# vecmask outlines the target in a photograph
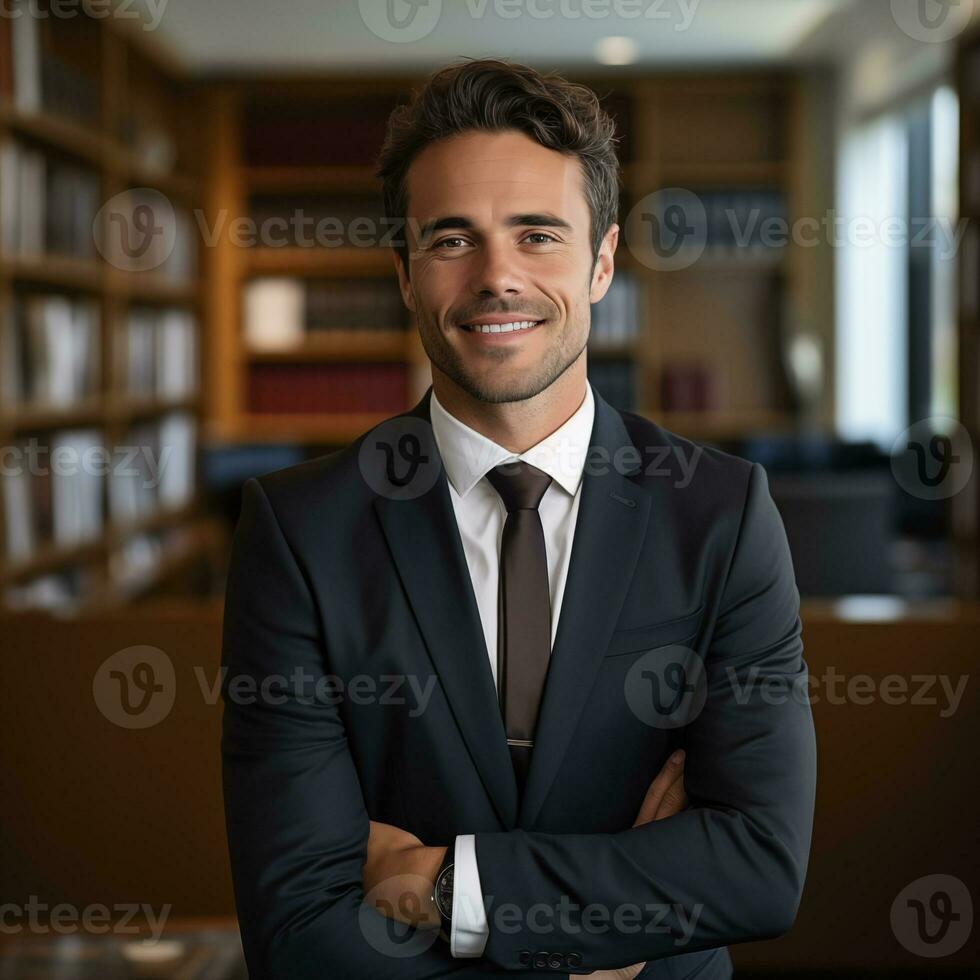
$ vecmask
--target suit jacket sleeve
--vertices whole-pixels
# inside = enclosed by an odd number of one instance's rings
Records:
[[[769,493],[764,469],[753,463],[705,663],[707,697],[700,714],[686,726],[685,784],[692,807],[669,818],[613,834],[559,835],[520,831],[476,834],[477,859],[491,928],[484,956],[505,968],[518,965],[520,949],[580,950],[585,970],[609,968],[785,933],[796,916],[808,860],[815,789],[815,743],[802,648],[798,593],[783,525]],[[568,913],[549,916],[550,929],[542,934],[541,915],[532,929],[523,915],[520,928],[497,928],[492,909],[514,904],[524,911],[537,903],[557,911],[564,895]]]
[[[369,834],[369,818],[336,701],[337,689],[318,685],[328,674],[316,604],[304,573],[283,533],[261,483],[251,478],[244,486],[242,511],[234,539],[227,587],[222,652],[224,709],[222,743],[224,802],[236,905],[251,980],[364,980],[422,980],[426,978],[511,978],[516,975],[481,960],[453,960],[444,941],[416,944],[392,942],[388,919],[363,902],[362,870]],[[531,980],[530,971],[515,976]]]

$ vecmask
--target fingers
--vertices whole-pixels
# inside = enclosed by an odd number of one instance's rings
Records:
[[[664,796],[656,813],[655,820],[660,820],[680,812],[686,807],[688,802],[684,788],[682,776],[673,783]]]
[[[664,798],[678,780],[682,780],[685,754],[683,750],[678,750],[671,755],[667,762],[652,782],[646,793],[633,827],[638,826],[657,819]]]

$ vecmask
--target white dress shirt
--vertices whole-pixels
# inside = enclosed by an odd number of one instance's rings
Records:
[[[446,471],[450,494],[479,611],[495,684],[499,684],[497,676],[497,619],[498,579],[503,525],[507,515],[502,499],[484,475],[494,467],[510,460],[522,459],[553,477],[538,507],[545,540],[551,600],[551,643],[553,647],[561,607],[581,493],[582,477],[594,422],[594,396],[589,382],[580,407],[555,431],[522,454],[513,453],[458,420],[440,404],[433,388],[429,404],[434,437]],[[489,934],[478,870],[473,835],[458,835],[455,842],[453,910],[453,924],[450,950],[454,957],[481,957]]]

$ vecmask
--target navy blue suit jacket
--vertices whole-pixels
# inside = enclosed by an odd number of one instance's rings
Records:
[[[567,975],[649,961],[641,977],[727,977],[730,965],[725,945],[782,934],[795,919],[807,864],[814,802],[815,750],[795,582],[785,534],[761,467],[671,434],[640,416],[616,410],[599,395],[564,597],[522,806],[518,796],[485,643],[443,468],[428,423],[429,390],[415,408],[335,453],[246,482],[229,572],[223,638],[223,765],[226,819],[239,921],[252,980],[527,977],[544,971]],[[491,933],[482,959],[453,959],[441,939],[402,929],[363,902],[361,874],[371,819],[406,828],[428,845],[451,845],[456,834],[473,833]],[[685,747],[688,809],[667,819],[632,828],[644,792],[673,749]],[[385,438],[397,454],[413,446],[426,492],[380,489],[372,462]]]

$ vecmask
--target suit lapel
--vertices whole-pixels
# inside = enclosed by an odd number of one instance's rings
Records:
[[[560,616],[546,682],[523,803],[518,815],[516,784],[480,618],[443,466],[433,487],[413,500],[396,500],[378,495],[374,503],[394,561],[456,721],[503,827],[531,829],[552,785],[585,702],[632,579],[649,518],[650,496],[627,478],[640,467],[616,467],[617,451],[633,446],[620,416],[594,389],[595,417]],[[405,414],[429,422],[430,387],[417,405]],[[425,451],[439,457],[434,438],[430,436]]]
[[[511,830],[517,823],[517,788],[483,630],[449,490],[448,478],[440,459],[438,479],[428,491],[410,500],[395,500],[379,496],[373,501],[400,577],[456,721],[502,825]],[[431,386],[418,404],[406,414],[428,421]],[[438,449],[429,429],[428,445],[422,450],[438,458]]]

